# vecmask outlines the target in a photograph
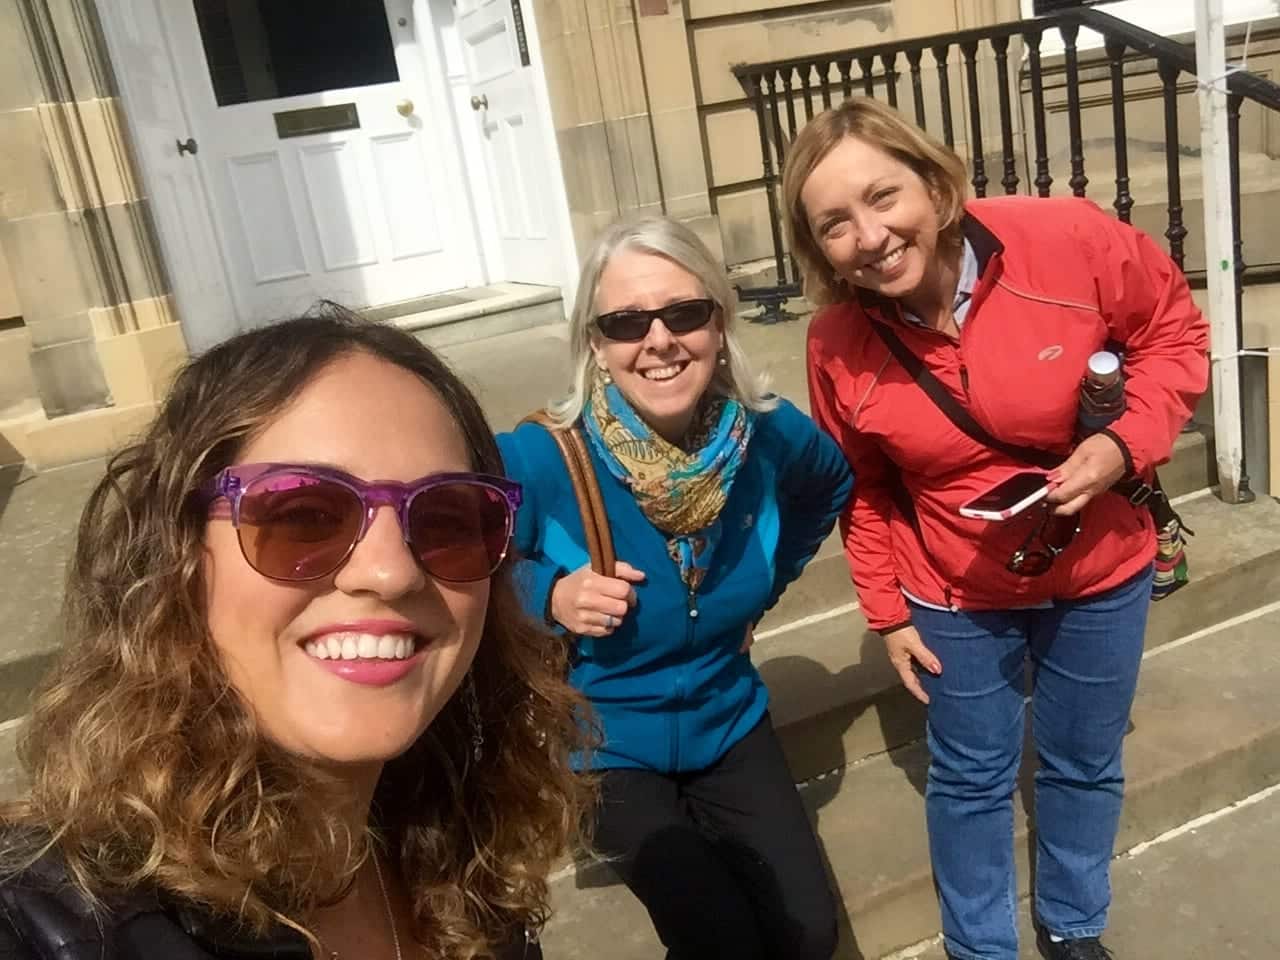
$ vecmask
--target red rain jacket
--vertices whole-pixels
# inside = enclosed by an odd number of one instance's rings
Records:
[[[895,302],[870,298],[827,306],[814,315],[807,340],[812,417],[841,444],[855,472],[855,492],[840,521],[844,544],[865,617],[873,629],[885,630],[911,619],[901,590],[927,602],[967,609],[1005,609],[1094,594],[1121,584],[1152,562],[1156,542],[1150,512],[1109,491],[1093,499],[1081,514],[1081,532],[1045,575],[1031,578],[1010,574],[1004,565],[1040,516],[1034,509],[1003,523],[965,519],[958,506],[1025,465],[976,443],[953,425],[896,362],[870,326],[869,315],[891,322],[901,338],[993,437],[1066,455],[1072,447],[1080,385],[1088,357],[1111,339],[1125,344],[1126,411],[1108,430],[1121,446],[1131,472],[1146,478],[1168,458],[1175,440],[1208,382],[1208,328],[1179,269],[1151,238],[1080,199],[1005,197],[970,201],[962,227],[979,260],[979,278],[958,340],[903,322]],[[918,518],[914,529],[893,503],[896,484],[906,489]]]

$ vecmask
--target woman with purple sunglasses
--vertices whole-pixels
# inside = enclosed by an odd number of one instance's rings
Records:
[[[565,681],[564,646],[520,612],[506,558],[522,488],[504,477],[495,441],[473,396],[437,357],[409,335],[330,309],[239,336],[188,364],[146,435],[113,458],[84,510],[67,588],[65,654],[36,694],[21,753],[31,783],[26,795],[0,809],[0,956],[33,960],[91,957],[119,960],[265,957],[330,960],[541,956],[536,935],[548,913],[546,873],[572,837],[591,790],[571,769],[569,755],[585,750],[582,700]]]
[[[552,412],[559,430],[582,430],[599,483],[618,559],[613,577],[590,568],[583,526],[564,462],[548,429],[531,423],[498,438],[506,465],[527,493],[516,524],[530,608],[574,640],[573,682],[592,700],[605,740],[589,765],[601,772],[602,796],[592,839],[647,909],[671,960],[828,960],[837,945],[836,911],[821,856],[769,716],[767,690],[749,655],[753,627],[816,552],[851,493],[852,477],[840,449],[791,403],[763,392],[734,336],[735,298],[723,270],[697,236],[675,220],[652,216],[608,227],[585,259],[570,329],[572,390]]]

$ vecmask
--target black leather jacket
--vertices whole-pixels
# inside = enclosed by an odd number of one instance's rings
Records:
[[[153,893],[138,892],[107,899],[103,910],[95,911],[77,888],[70,884],[64,867],[55,857],[47,856],[19,876],[0,883],[0,960],[313,960],[308,942],[294,931],[281,927],[263,939],[250,937],[192,907],[164,902]],[[538,943],[525,943],[523,934],[497,954],[500,960],[543,960]]]

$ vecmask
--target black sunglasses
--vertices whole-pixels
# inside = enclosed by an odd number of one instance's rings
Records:
[[[1031,531],[1019,547],[1011,556],[1006,565],[1007,570],[1017,575],[1029,577],[1041,576],[1049,571],[1058,555],[1065,551],[1080,531],[1079,515],[1064,517],[1055,515],[1047,506],[1039,523]]]
[[[654,319],[658,317],[672,334],[685,334],[705,326],[710,320],[718,306],[714,300],[705,298],[679,301],[654,310],[628,309],[615,311],[597,316],[595,322],[604,337],[612,341],[631,342],[640,341],[647,335]]]

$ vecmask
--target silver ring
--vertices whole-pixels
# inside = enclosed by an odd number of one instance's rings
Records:
[[[610,614],[606,614],[606,623],[605,625],[607,629],[612,629],[615,622],[615,618]]]

